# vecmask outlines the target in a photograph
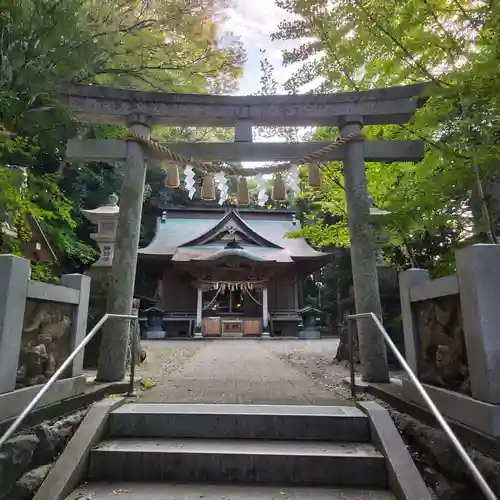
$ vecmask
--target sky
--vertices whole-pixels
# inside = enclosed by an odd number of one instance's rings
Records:
[[[233,0],[233,6],[227,10],[227,18],[223,24],[222,30],[231,32],[240,38],[244,45],[247,53],[247,60],[237,94],[242,95],[256,93],[260,88],[260,62],[264,57],[259,50],[266,50],[266,56],[275,68],[275,79],[281,84],[292,74],[293,68],[283,68],[281,52],[284,48],[291,48],[298,42],[271,41],[270,35],[276,31],[280,22],[284,20],[293,20],[294,16],[276,6],[275,0]]]

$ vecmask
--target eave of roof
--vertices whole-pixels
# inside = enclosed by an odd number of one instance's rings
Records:
[[[139,250],[139,255],[143,257],[166,259],[173,258],[180,248],[196,252],[201,256],[199,242],[206,241],[209,234],[222,226],[222,222],[230,220],[227,214],[221,213],[221,218],[199,218],[187,217],[181,217],[176,213],[176,217],[168,218],[168,211],[166,220],[158,219],[157,230],[155,236],[149,245]],[[329,254],[315,250],[302,238],[287,238],[287,234],[300,230],[300,224],[292,219],[293,212],[288,212],[290,218],[276,219],[257,218],[245,219],[245,212],[231,212],[233,220],[260,244],[262,249],[280,251],[288,253],[288,261],[325,259]],[[241,246],[248,250],[249,246],[244,241]],[[206,247],[211,248],[206,244],[201,246],[201,248]]]

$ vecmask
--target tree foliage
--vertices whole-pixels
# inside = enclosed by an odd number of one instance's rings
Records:
[[[282,52],[285,65],[297,65],[298,69],[284,85],[290,93],[306,88],[326,92],[354,91],[420,82],[429,82],[427,103],[411,123],[401,126],[366,127],[366,140],[387,139],[423,139],[426,147],[424,161],[414,164],[397,162],[391,164],[371,163],[367,165],[369,189],[376,206],[390,211],[392,215],[384,223],[392,242],[386,254],[400,265],[418,265],[428,267],[438,273],[448,272],[453,263],[450,253],[467,237],[484,241],[489,228],[478,192],[476,167],[486,195],[486,201],[495,229],[500,225],[500,206],[498,136],[499,96],[496,84],[498,77],[500,39],[496,33],[500,15],[500,6],[496,2],[468,0],[335,0],[277,0],[277,5],[298,16],[295,21],[282,23],[274,39],[301,41],[300,47]],[[330,163],[325,166],[326,183],[319,193],[310,193],[316,209],[310,224],[303,233],[319,245],[348,245],[346,210],[341,165]],[[315,139],[330,139],[336,136],[336,130],[321,128],[316,131]],[[324,214],[333,215],[334,223],[325,220]]]
[[[120,164],[68,162],[64,158],[65,143],[70,138],[122,138],[125,133],[124,128],[113,126],[86,126],[78,124],[60,101],[58,91],[62,85],[77,83],[94,83],[147,90],[163,90],[173,92],[224,92],[232,90],[241,72],[245,54],[238,40],[219,32],[218,25],[222,19],[226,2],[221,0],[0,0],[0,128],[9,131],[9,139],[0,144],[0,209],[21,224],[28,212],[38,219],[59,256],[59,271],[81,270],[96,258],[96,252],[88,237],[88,224],[79,213],[82,207],[92,208],[106,202],[110,193],[119,191],[121,180]],[[28,167],[28,187],[21,191],[10,180],[17,170],[11,167]],[[191,135],[184,130],[173,133],[179,138],[190,139]]]

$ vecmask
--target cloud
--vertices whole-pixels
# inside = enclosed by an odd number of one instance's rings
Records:
[[[247,52],[247,60],[244,75],[240,82],[240,87],[237,94],[249,94],[257,92],[260,88],[260,62],[263,57],[261,50],[266,51],[266,55],[275,68],[277,80],[281,83],[292,73],[288,69],[283,72],[281,50],[295,46],[301,42],[295,41],[271,41],[271,35],[277,30],[280,23],[285,20],[292,21],[295,17],[277,6],[274,0],[235,0],[233,7],[227,9],[227,17],[222,26],[223,30],[228,31],[241,38]]]

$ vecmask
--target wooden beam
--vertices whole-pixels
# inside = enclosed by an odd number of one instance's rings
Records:
[[[336,126],[342,116],[355,115],[362,117],[365,125],[380,124],[401,124],[409,121],[421,103],[418,98],[423,94],[425,84],[413,85],[383,89],[335,94],[310,94],[267,96],[235,96],[182,94],[158,92],[148,92],[99,86],[76,85],[64,88],[60,92],[62,101],[73,110],[76,115],[82,122],[93,123],[125,124],[128,116],[132,114],[140,113],[151,117],[153,125],[190,126],[215,126],[234,127],[238,121],[244,120],[253,126],[308,126],[313,125]]]
[[[295,161],[304,156],[312,153],[330,144],[328,141],[312,141],[299,143],[268,142],[240,143],[170,143],[165,145],[171,150],[188,158],[192,157],[199,160],[210,162],[219,162],[254,161],[258,162],[273,161]],[[66,155],[68,159],[77,159],[89,161],[121,161],[125,158],[126,150],[126,141],[116,140],[68,140]],[[367,141],[364,145],[366,162],[420,161],[424,154],[424,146],[422,141]],[[328,160],[342,160],[344,152],[344,145],[329,152],[324,158]]]

